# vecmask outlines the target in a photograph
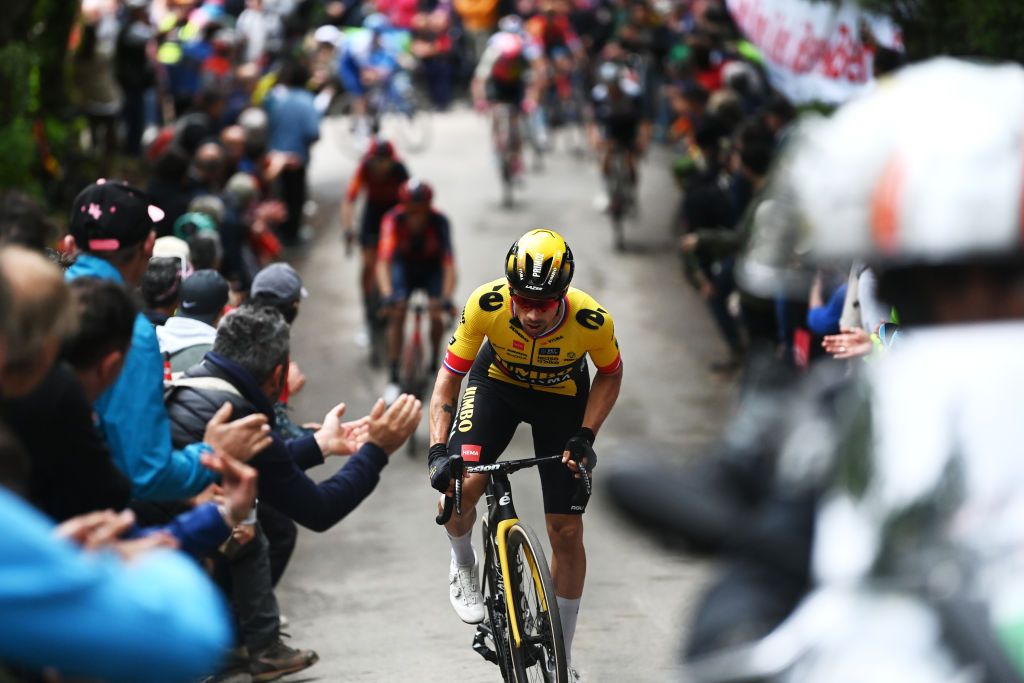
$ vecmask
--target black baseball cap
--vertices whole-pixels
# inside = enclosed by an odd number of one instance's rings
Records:
[[[180,316],[199,320],[211,324],[223,310],[229,299],[229,286],[226,280],[215,270],[206,269],[196,271],[182,282],[180,293],[181,301],[179,311]]]
[[[164,211],[152,203],[145,192],[119,181],[100,179],[80,192],[74,201],[71,213],[69,230],[80,250],[91,252],[113,252],[143,242],[164,216]]]

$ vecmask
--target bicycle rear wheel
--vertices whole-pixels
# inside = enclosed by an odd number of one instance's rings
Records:
[[[514,629],[510,639],[512,659],[517,683],[567,683],[568,677],[562,630],[553,583],[542,547],[534,532],[526,525],[516,524],[509,529],[506,542],[511,586],[511,601],[520,641],[516,646]]]
[[[628,170],[624,154],[617,150],[612,152],[609,171],[609,215],[612,225],[614,244],[616,251],[623,251],[625,247],[624,234],[624,220],[629,207],[630,197],[629,193]]]

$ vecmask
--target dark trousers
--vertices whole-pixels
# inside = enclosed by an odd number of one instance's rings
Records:
[[[268,646],[278,638],[280,625],[280,610],[273,591],[274,580],[272,575],[270,555],[271,545],[261,526],[257,523],[255,538],[244,546],[237,546],[229,539],[226,553],[216,553],[213,557],[215,568],[215,580],[232,605],[237,624],[238,640],[252,652]],[[141,527],[168,523],[174,516],[190,507],[180,503],[156,503],[145,501],[132,501],[131,507]],[[261,503],[258,507],[258,514],[263,513]],[[281,533],[279,528],[275,526],[275,534]]]
[[[146,116],[146,104],[145,97],[147,93],[143,90],[124,90],[124,99],[122,111],[122,116],[125,127],[124,152],[132,156],[139,156],[141,152],[141,141],[145,126]]]
[[[272,585],[276,587],[287,567],[295,547],[297,536],[297,528],[295,523],[283,513],[264,503],[260,503],[258,507],[258,521],[269,543],[269,560]]]
[[[263,649],[275,641],[279,635],[280,621],[280,609],[273,591],[273,584],[269,558],[270,544],[261,527],[257,523],[256,534],[252,541],[217,559],[216,576],[217,582],[230,598],[237,624],[239,641],[247,647],[250,653]]]
[[[448,108],[452,100],[454,73],[454,65],[450,55],[442,55],[423,59],[421,63],[424,76],[426,80],[432,104],[437,110],[442,111]]]
[[[300,227],[303,221],[303,210],[307,195],[306,176],[306,165],[304,164],[296,168],[288,168],[282,171],[279,177],[279,189],[280,197],[287,209],[288,214],[287,218],[280,227],[281,237],[284,242],[293,244],[297,241]]]
[[[729,311],[728,304],[729,297],[736,288],[733,271],[735,263],[731,257],[718,262],[720,267],[717,273],[710,275],[714,291],[713,296],[707,300],[708,308],[721,335],[728,346],[731,353],[738,354],[742,352],[743,346],[739,322],[735,316]]]

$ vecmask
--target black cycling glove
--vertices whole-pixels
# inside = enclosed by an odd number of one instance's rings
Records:
[[[430,447],[428,458],[428,474],[430,481],[432,487],[442,493],[447,492],[450,482],[449,458],[447,445],[443,443],[436,443]]]
[[[586,427],[581,427],[574,436],[568,440],[564,449],[574,456],[581,460],[586,459],[585,465],[588,471],[592,471],[596,468],[597,456],[592,447],[595,436],[594,432],[590,429]]]

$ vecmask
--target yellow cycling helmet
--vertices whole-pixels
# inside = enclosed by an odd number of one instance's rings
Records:
[[[561,236],[552,230],[544,229],[536,229],[526,233],[511,246],[506,257],[505,266],[506,277],[512,292],[531,298],[557,298],[563,296],[571,281],[574,271],[574,263],[572,251]]]

